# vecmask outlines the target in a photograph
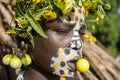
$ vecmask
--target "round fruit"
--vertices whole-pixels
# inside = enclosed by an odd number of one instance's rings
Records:
[[[85,59],[81,58],[83,59],[79,59],[76,63],[76,69],[81,72],[83,72],[83,73],[88,71],[90,66],[89,62]]]
[[[89,42],[93,42],[93,41],[92,37],[89,37],[87,41]]]
[[[103,19],[104,19],[104,15],[100,15],[100,18]]]
[[[83,37],[84,41],[85,40],[90,37],[86,34],[84,34]]]
[[[30,65],[32,61],[30,56],[27,54],[25,54],[24,57],[22,57],[21,61],[22,59],[22,64],[25,65]]]
[[[10,66],[15,69],[20,68],[22,65],[22,63],[20,59],[15,55],[11,58],[10,62]]]
[[[6,54],[2,59],[3,64],[8,65],[9,65],[12,55],[13,54]]]

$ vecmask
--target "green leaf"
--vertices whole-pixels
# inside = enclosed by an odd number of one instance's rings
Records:
[[[24,15],[24,14],[19,5],[20,4],[16,4],[16,5],[15,9],[17,13],[16,14],[20,16]]]
[[[29,37],[29,39],[33,47],[34,50],[34,39],[32,35],[30,34],[32,33],[27,33]]]
[[[84,6],[83,5],[81,0],[76,0],[76,4],[80,7]]]
[[[25,13],[25,16],[31,25],[32,28],[40,35],[45,38],[47,38],[47,36],[44,32],[40,25],[34,18],[29,11],[26,15]]]
[[[32,15],[36,18],[37,18],[37,17],[42,15],[48,11],[49,10],[41,9],[43,10],[40,10],[36,13]]]
[[[29,26],[28,25],[27,32],[31,32],[32,28],[33,27]]]

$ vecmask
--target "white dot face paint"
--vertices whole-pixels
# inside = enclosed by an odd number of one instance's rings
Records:
[[[80,40],[79,31],[82,26],[82,22],[80,22],[78,21],[73,29],[73,34],[70,44],[71,42],[71,48],[76,49],[81,49],[83,47],[83,43],[81,39]]]
[[[83,45],[83,43],[81,39],[80,40],[79,31],[80,29],[82,24],[79,22],[77,22],[77,23],[73,29],[73,35],[71,39],[71,43],[70,41],[71,45],[70,48],[60,48],[59,47],[58,52],[57,51],[51,59],[51,65],[50,65],[52,73],[63,77],[74,77],[74,76],[76,69],[75,64],[78,59],[82,57],[82,53],[81,55],[80,50],[82,49]]]
[[[76,70],[75,66],[75,62],[80,58],[82,57],[82,53],[81,55],[80,50],[76,50],[69,48],[60,48],[59,47],[58,52],[57,51],[51,59],[51,65],[50,65],[52,73],[60,76],[67,77],[74,77],[74,74]]]

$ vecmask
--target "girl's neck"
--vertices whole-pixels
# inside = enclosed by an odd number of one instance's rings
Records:
[[[27,68],[24,74],[24,76],[25,80],[59,80],[59,76],[54,75],[46,72],[41,69],[38,68],[34,66],[31,66]]]
[[[56,75],[54,75],[45,71],[44,71],[36,66],[36,65],[33,64],[25,70],[24,76],[25,80],[60,80],[60,77]],[[66,78],[66,80],[79,80],[77,76],[75,77],[77,78]]]

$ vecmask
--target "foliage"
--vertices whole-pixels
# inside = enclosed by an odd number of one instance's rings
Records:
[[[101,19],[101,21],[103,20],[105,15],[106,15],[105,10],[109,10],[111,7],[105,0],[104,2],[101,0],[26,0],[17,0],[17,2],[15,6],[13,8],[16,13],[15,18],[16,23],[17,21],[17,26],[13,27],[12,25],[10,28],[6,33],[13,35],[18,36],[22,38],[27,39],[30,41],[34,48],[34,41],[32,33],[32,30],[36,31],[39,35],[45,38],[47,38],[47,36],[42,29],[40,24],[39,23],[45,22],[49,21],[54,20],[58,17],[66,14],[70,12],[75,5],[81,8],[82,7],[86,8],[85,9],[86,22],[91,23],[98,23]],[[89,38],[90,42],[92,41]],[[90,16],[91,15],[93,16]]]
[[[110,11],[106,11],[106,15],[108,16],[104,19],[105,20],[99,23],[94,25],[95,26],[97,26],[93,29],[92,25],[90,25],[92,24],[88,25],[92,27],[89,27],[89,29],[93,34],[93,35],[97,37],[97,39],[99,39],[107,48],[112,54],[114,56],[120,51],[119,47],[120,48],[118,43],[120,43],[120,33],[119,35],[120,31],[120,24],[119,26],[120,19],[120,15],[118,14],[117,13],[118,6],[117,5],[117,1],[116,0],[112,1],[114,0],[110,0],[108,1],[112,3],[110,3],[112,7]]]

